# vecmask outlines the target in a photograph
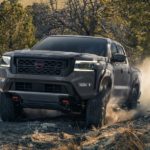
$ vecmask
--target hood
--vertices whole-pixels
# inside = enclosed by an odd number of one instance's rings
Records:
[[[73,58],[77,60],[100,60],[98,61],[102,60],[100,61],[107,59],[104,57],[93,54],[87,53],[80,53],[70,52],[56,51],[48,50],[50,51],[42,50],[34,50],[26,49],[24,50],[17,50],[9,52],[7,52],[3,55],[5,55],[13,57],[37,57],[42,58],[42,57],[46,58],[44,57],[53,58]]]

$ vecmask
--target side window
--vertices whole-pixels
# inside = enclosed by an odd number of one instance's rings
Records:
[[[126,55],[123,47],[119,45],[117,45],[117,49],[119,54],[121,54]],[[126,61],[123,63],[127,63],[127,58]]]
[[[115,54],[118,53],[117,49],[116,44],[112,43],[111,46],[111,52],[113,56]]]
[[[117,45],[118,53],[121,54],[125,54],[124,51],[124,49],[119,45]]]

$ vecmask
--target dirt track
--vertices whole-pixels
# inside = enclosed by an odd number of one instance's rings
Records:
[[[119,150],[121,147],[121,150],[133,149],[137,149],[141,150],[143,149],[150,150],[150,114],[144,114],[138,118],[130,121],[125,121],[121,123],[115,123],[112,125],[107,125],[100,129],[87,130],[83,128],[81,120],[75,121],[75,118],[71,117],[62,116],[58,117],[51,117],[46,120],[44,119],[38,119],[32,120],[28,118],[15,123],[6,123],[0,122],[0,149],[12,150],[15,149],[47,149],[57,149],[64,150],[71,149],[69,150],[78,149],[92,150],[101,149],[106,149]],[[29,112],[33,116],[38,113]],[[54,113],[49,113],[52,114]]]

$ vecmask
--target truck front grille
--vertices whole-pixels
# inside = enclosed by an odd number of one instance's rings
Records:
[[[41,92],[56,93],[62,93],[66,94],[68,93],[67,89],[65,85],[57,84],[48,84],[38,83],[22,82],[15,82],[15,90],[20,91],[26,91],[37,92]]]
[[[17,82],[16,81],[15,88],[16,90],[21,91],[32,91],[32,84],[31,83]]]
[[[60,59],[44,58],[26,58],[22,57],[24,58],[16,58],[15,63],[16,69],[16,73],[21,74],[25,74],[42,75],[46,75],[61,76],[65,76],[72,72],[73,70],[73,64],[71,60],[69,59]]]

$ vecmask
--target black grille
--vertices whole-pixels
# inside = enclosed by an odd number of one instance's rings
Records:
[[[15,88],[16,90],[23,91],[32,91],[32,84],[31,83],[17,82],[16,81]]]
[[[45,92],[56,93],[68,93],[66,87],[62,85],[48,84],[46,84],[45,87]]]
[[[16,73],[22,74],[26,74],[41,75],[48,75],[63,76],[67,75],[73,71],[73,66],[71,66],[69,59],[46,59],[30,58],[16,58],[15,62],[16,64]]]
[[[25,91],[38,92],[42,92],[57,93],[62,93],[66,94],[68,93],[67,89],[65,85],[57,84],[50,84],[36,83],[32,83],[20,82],[16,82],[15,85],[15,90],[20,91]]]

